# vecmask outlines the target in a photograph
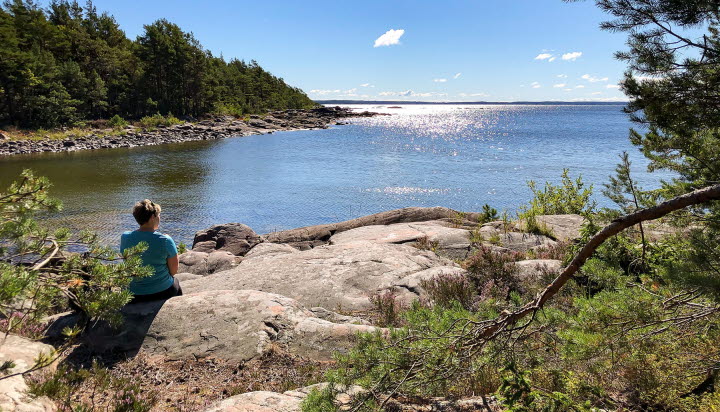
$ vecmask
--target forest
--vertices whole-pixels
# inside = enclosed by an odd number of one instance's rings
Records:
[[[85,121],[116,116],[131,119],[156,114],[193,117],[214,113],[238,115],[283,109],[312,107],[316,104],[301,90],[290,86],[261,67],[256,61],[226,60],[207,51],[194,36],[167,20],[161,19],[144,26],[144,32],[134,40],[129,39],[114,18],[106,13],[99,13],[90,1],[82,7],[77,1],[55,0],[45,9],[33,0],[11,0],[0,6],[0,124],[26,128],[45,128],[81,124]]]

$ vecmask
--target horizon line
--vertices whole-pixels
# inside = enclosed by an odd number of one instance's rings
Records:
[[[590,100],[584,101],[560,101],[554,100],[532,101],[423,101],[415,100],[411,101],[383,100],[359,100],[337,99],[330,99],[328,100],[313,100],[317,103],[322,104],[396,104],[400,105],[405,104],[626,104],[629,102],[620,100],[616,101],[594,101]]]

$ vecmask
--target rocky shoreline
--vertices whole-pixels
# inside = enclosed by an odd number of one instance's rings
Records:
[[[356,117],[371,117],[381,114],[372,112],[354,112],[350,109],[337,106],[308,109],[299,109],[276,111],[263,116],[253,114],[246,120],[225,116],[208,119],[195,123],[185,123],[166,127],[160,126],[154,130],[146,130],[131,126],[126,127],[123,134],[102,136],[107,130],[100,130],[86,137],[69,137],[65,139],[19,140],[0,139],[0,156],[48,152],[65,152],[123,147],[127,148],[194,141],[219,139],[272,133],[278,131],[290,131],[314,129],[325,129],[332,125],[345,124],[344,119]]]
[[[300,412],[304,398],[322,377],[319,371],[312,380],[287,390],[267,383],[237,391],[227,389],[242,380],[242,368],[260,361],[271,366],[285,359],[320,370],[332,366],[336,353],[345,353],[356,344],[358,332],[387,331],[373,315],[373,297],[389,293],[404,307],[417,300],[428,301],[423,281],[445,276],[465,276],[467,272],[459,263],[482,247],[514,256],[517,281],[530,290],[540,289],[563,264],[552,251],[579,236],[584,219],[578,215],[537,216],[547,230],[545,234],[528,233],[520,221],[493,221],[484,223],[479,213],[463,213],[443,207],[414,207],[383,212],[338,223],[305,227],[260,235],[242,223],[222,223],[196,233],[191,249],[180,255],[180,273],[176,276],[181,282],[185,294],[168,300],[127,305],[122,311],[124,322],[119,330],[101,322],[86,331],[81,349],[94,356],[119,356],[125,360],[112,373],[133,370],[130,376],[155,377],[143,382],[144,386],[164,386],[168,401],[157,406],[160,411],[189,391],[198,394],[182,402],[193,410],[211,412],[228,410]],[[27,385],[20,376],[9,386],[0,384],[0,409],[57,411],[49,398],[26,398]],[[499,406],[490,398],[433,399],[431,405],[403,405],[399,410],[463,410],[500,411]],[[52,346],[16,337],[0,351],[0,359],[30,359],[38,353],[54,351]],[[83,319],[76,312],[53,315],[45,335],[50,343],[61,337],[63,330]],[[195,365],[196,369],[174,370],[172,365]],[[348,392],[336,399],[341,403],[348,401]]]

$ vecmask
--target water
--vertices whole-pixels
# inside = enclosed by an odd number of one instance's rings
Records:
[[[393,113],[388,116],[352,120],[352,124],[326,130],[283,132],[267,135],[150,147],[8,157],[0,159],[0,187],[4,188],[25,168],[31,168],[54,183],[51,193],[63,201],[65,209],[49,223],[97,231],[106,242],[116,245],[119,232],[136,227],[129,211],[135,201],[148,197],[163,206],[161,231],[189,244],[196,231],[218,223],[243,222],[261,233],[309,225],[334,222],[391,209],[412,206],[444,206],[465,211],[479,211],[485,202],[496,208],[513,210],[531,197],[525,181],[558,181],[563,168],[569,168],[573,176],[581,173],[585,182],[594,184],[600,205],[609,205],[599,193],[623,151],[629,151],[637,180],[647,188],[657,187],[663,175],[646,173],[647,161],[626,139],[631,125],[618,105],[596,106],[496,105],[480,106],[410,105],[397,109],[361,105],[357,108]]]

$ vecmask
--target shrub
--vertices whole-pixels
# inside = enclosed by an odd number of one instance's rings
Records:
[[[375,294],[370,297],[370,300],[378,316],[377,324],[382,327],[395,326],[399,326],[400,321],[401,319],[400,314],[402,310],[402,305],[397,301],[397,297],[395,293],[391,291],[383,291],[385,292]]]
[[[140,119],[140,125],[145,128],[155,128],[161,126],[169,126],[182,123],[182,121],[178,119],[171,114],[164,116],[158,113],[151,116],[146,116]]]
[[[118,115],[116,115],[111,118],[110,118],[107,125],[115,129],[121,129],[128,125],[128,122],[124,119]]]
[[[573,181],[569,176],[569,169],[564,169],[562,175],[561,182],[558,186],[547,182],[542,190],[537,188],[535,181],[528,181],[528,186],[533,193],[533,197],[528,205],[521,206],[518,216],[523,221],[528,232],[552,236],[551,231],[537,221],[536,217],[542,215],[573,214],[590,215],[594,210],[597,204],[591,198],[593,191],[592,185],[586,188],[580,175]]]
[[[422,280],[420,284],[422,288],[426,291],[433,304],[448,307],[454,302],[459,302],[464,309],[471,310],[473,307],[474,301],[477,295],[475,287],[464,274],[439,274],[430,279]]]
[[[497,297],[504,299],[508,297],[511,291],[516,291],[520,290],[520,284],[517,277],[518,270],[514,262],[524,258],[523,253],[503,253],[493,251],[490,247],[480,246],[476,252],[465,262],[465,267],[468,271],[468,275],[469,279],[482,298]]]
[[[493,221],[498,220],[498,211],[487,204],[484,204],[482,210],[481,215],[478,222],[482,224]]]

